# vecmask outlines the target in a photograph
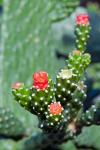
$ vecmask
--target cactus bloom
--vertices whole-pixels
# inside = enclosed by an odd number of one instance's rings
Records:
[[[41,71],[39,72],[35,72],[33,76],[33,85],[35,89],[44,90],[48,87],[48,74],[45,72]]]
[[[24,86],[24,84],[19,82],[17,82],[12,85],[12,89],[15,89],[16,90]]]
[[[62,112],[63,108],[60,103],[61,102],[53,102],[55,103],[51,103],[49,107],[49,112],[53,115],[58,115]]]
[[[89,25],[89,16],[85,14],[81,14],[77,16],[76,20],[76,24],[79,25]]]
[[[64,69],[63,71],[63,68],[59,74],[60,77],[64,79],[68,79],[72,77],[73,73],[72,74],[72,70],[68,69]]]
[[[78,50],[74,50],[73,53],[75,55],[80,55],[82,53]]]

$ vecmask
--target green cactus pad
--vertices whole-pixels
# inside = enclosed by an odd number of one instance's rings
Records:
[[[14,115],[10,110],[9,108],[0,108],[0,135],[9,136],[13,136],[13,137],[17,136],[24,135],[25,131],[25,130],[22,124]]]

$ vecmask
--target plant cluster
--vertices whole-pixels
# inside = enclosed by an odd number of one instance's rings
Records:
[[[27,87],[22,83],[16,83],[12,85],[12,92],[16,101],[23,107],[31,113],[37,115],[39,120],[39,127],[43,130],[42,134],[39,134],[37,140],[40,136],[41,137],[39,141],[34,143],[33,137],[33,139],[29,140],[29,144],[31,140],[31,142],[30,146],[35,145],[37,149],[42,149],[49,148],[54,149],[58,145],[69,139],[74,139],[77,134],[80,133],[81,128],[88,125],[95,124],[99,124],[98,112],[100,107],[100,105],[98,102],[96,105],[92,105],[89,109],[84,112],[83,106],[85,98],[86,98],[86,90],[85,79],[84,74],[91,61],[91,59],[90,54],[86,53],[85,53],[87,42],[91,28],[89,20],[89,16],[85,14],[81,14],[77,16],[76,21],[75,31],[76,39],[76,50],[69,54],[68,61],[67,59],[67,64],[64,68],[60,70],[56,77],[56,82],[53,82],[53,81],[46,71],[38,71],[33,74],[33,82],[31,86],[32,87]],[[44,142],[46,143],[43,148],[40,148],[38,142],[42,143]],[[32,145],[32,140],[33,140],[34,145],[33,143]]]

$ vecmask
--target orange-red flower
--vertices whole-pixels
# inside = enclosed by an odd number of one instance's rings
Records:
[[[62,112],[63,108],[59,102],[54,102],[56,103],[51,103],[49,107],[49,112],[53,115],[58,115]]]
[[[46,72],[42,71],[38,72],[35,72],[33,76],[33,84],[34,88],[41,90],[45,90],[48,86],[48,74]]]
[[[75,50],[74,49],[73,54],[78,55],[82,54],[81,53],[81,51],[77,50]]]
[[[77,16],[76,20],[76,24],[79,25],[89,25],[89,16],[86,14],[81,14]]]
[[[16,90],[24,86],[24,84],[19,82],[17,82],[12,85],[12,89],[16,89]]]

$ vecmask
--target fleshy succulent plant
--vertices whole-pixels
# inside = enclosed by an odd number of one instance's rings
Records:
[[[53,81],[45,71],[39,71],[34,73],[33,76],[33,82],[31,86],[32,87],[27,88],[24,84],[20,83],[17,83],[12,86],[12,90],[15,100],[22,106],[33,114],[37,115],[39,120],[39,127],[42,129],[43,133],[39,134],[37,138],[41,137],[41,143],[45,142],[46,143],[45,148],[48,149],[50,148],[55,149],[59,144],[64,142],[71,138],[72,139],[74,140],[77,134],[80,133],[81,129],[85,126],[93,124],[99,124],[100,122],[98,116],[97,118],[97,114],[100,108],[100,104],[92,105],[89,109],[84,112],[83,105],[84,101],[86,97],[86,87],[84,78],[84,74],[87,68],[91,61],[91,59],[90,54],[86,53],[85,54],[87,39],[88,41],[89,35],[90,29],[91,29],[88,15],[84,14],[80,14],[76,19],[76,26],[75,30],[76,38],[76,50],[69,54],[69,57],[67,61],[67,65],[59,72],[56,78],[56,82],[54,83]],[[35,143],[35,147],[36,145],[39,142]],[[34,144],[34,136],[33,138],[33,142]],[[31,141],[32,139],[30,139],[29,142]],[[29,144],[32,145],[32,143]]]

